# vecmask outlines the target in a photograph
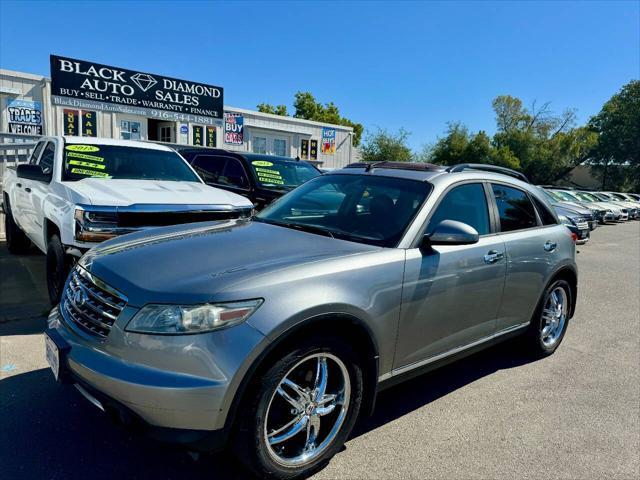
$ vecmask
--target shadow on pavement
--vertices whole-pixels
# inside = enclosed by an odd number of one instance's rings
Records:
[[[0,383],[0,478],[91,478],[95,480],[103,478],[207,478],[212,479],[247,478],[248,474],[229,454],[219,453],[201,456],[197,462],[182,448],[154,441],[137,432],[132,432],[113,424],[108,418],[85,400],[72,386],[57,386],[48,368],[6,378]],[[498,370],[522,365],[529,360],[516,352],[517,347],[510,343],[500,345],[389,389],[380,394],[374,415],[359,425],[352,436],[358,436],[420,408],[439,398]]]

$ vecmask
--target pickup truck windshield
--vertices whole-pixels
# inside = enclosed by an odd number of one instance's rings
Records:
[[[250,164],[258,183],[262,186],[268,188],[294,188],[311,179],[321,175],[319,171],[310,165],[304,162],[298,162],[292,161],[288,162],[264,160],[252,160]]]
[[[64,152],[62,177],[64,181],[75,181],[87,178],[157,180],[200,182],[197,176],[180,156],[174,152],[124,146],[76,144],[66,143]]]
[[[431,183],[407,179],[350,174],[330,174],[320,176],[309,181],[270,205],[254,218],[254,220],[335,238],[387,247],[395,247],[432,189]]]

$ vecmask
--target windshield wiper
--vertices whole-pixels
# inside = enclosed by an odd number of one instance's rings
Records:
[[[293,229],[322,235],[332,237],[330,238],[335,238],[332,232],[321,227],[313,225],[307,224],[296,223],[288,222],[283,222],[266,219],[258,217],[254,217],[254,221],[261,222]]]

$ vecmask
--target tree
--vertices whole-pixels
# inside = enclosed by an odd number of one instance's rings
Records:
[[[362,124],[354,122],[340,115],[338,107],[332,102],[324,104],[319,103],[310,92],[299,92],[294,95],[294,105],[295,110],[294,117],[303,119],[316,121],[330,124],[347,126],[353,128],[353,135],[352,140],[354,146],[359,146],[361,141],[364,128]],[[262,103],[256,106],[259,112],[288,116],[286,105],[280,105],[274,106],[270,104]]]
[[[282,116],[288,116],[287,107],[282,104],[274,106],[266,103],[262,103],[256,106],[259,112],[277,115]]]
[[[589,120],[588,129],[598,137],[591,151],[591,159],[592,171],[602,179],[602,189],[631,189],[640,192],[640,80],[634,80],[625,85],[604,104],[600,112]]]
[[[401,128],[397,133],[389,132],[383,129],[379,129],[374,133],[368,135],[361,150],[362,154],[362,159],[366,162],[393,161],[402,161],[407,162],[412,160],[413,156],[411,150],[406,143],[410,133]]]

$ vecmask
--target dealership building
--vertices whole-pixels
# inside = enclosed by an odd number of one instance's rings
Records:
[[[0,69],[0,144],[33,141],[39,135],[72,135],[167,142],[283,156],[308,160],[324,168],[340,168],[357,160],[358,152],[352,145],[353,128],[275,115],[224,105],[222,87],[177,79],[51,55],[51,77]]]

